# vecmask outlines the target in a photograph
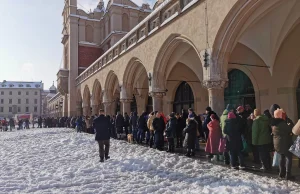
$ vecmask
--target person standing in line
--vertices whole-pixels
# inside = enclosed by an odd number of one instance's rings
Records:
[[[104,110],[99,110],[100,116],[94,119],[93,124],[95,132],[95,139],[98,143],[99,149],[100,162],[104,162],[104,157],[107,161],[110,157],[109,155],[110,137],[110,130],[111,124],[109,118],[104,115]]]
[[[173,111],[169,116],[170,118],[167,124],[166,129],[166,135],[168,143],[168,148],[167,152],[173,152],[175,151],[174,146],[175,148],[174,143],[174,139],[176,132],[177,120],[175,116],[175,114]]]
[[[125,112],[124,117],[124,126],[126,137],[127,137],[129,131],[130,123],[129,125],[130,118],[127,113],[128,112]]]
[[[80,115],[76,121],[77,130],[77,134],[79,131],[81,133],[83,125],[83,120],[81,116]]]
[[[147,121],[147,126],[150,132],[150,134],[149,147],[152,148],[154,143],[154,129],[152,124],[156,114],[155,112],[151,112],[149,115],[149,119]]]
[[[124,118],[119,111],[118,113],[117,111],[116,121],[115,119],[115,124],[117,132],[117,138],[120,140],[124,131],[123,132],[124,122]]]

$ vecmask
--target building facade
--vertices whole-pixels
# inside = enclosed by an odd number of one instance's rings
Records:
[[[36,117],[41,115],[42,108],[41,104],[42,98],[41,98],[43,90],[43,82],[26,82],[8,81],[4,80],[3,82],[0,82],[0,117],[4,117],[8,118],[12,117],[16,114],[31,114]]]
[[[204,112],[206,107],[211,106],[219,115],[224,110],[226,102],[236,106],[249,104],[252,108],[267,109],[274,103],[279,104],[287,113],[290,118],[294,120],[300,117],[300,60],[299,56],[300,44],[300,0],[225,0],[164,0],[156,3],[152,12],[112,46],[106,48],[98,59],[90,63],[83,72],[78,71],[78,52],[69,52],[67,56],[68,74],[61,70],[58,74],[58,88],[64,88],[69,106],[63,107],[69,115],[76,114],[90,115],[98,112],[100,107],[104,107],[107,114],[113,114],[117,111],[128,112],[136,109],[140,115],[143,111],[157,110],[167,113],[193,107],[197,113]],[[68,44],[78,48],[78,34],[72,35],[72,28],[75,33],[80,20],[72,17],[72,13],[68,13],[69,31],[66,40]],[[74,13],[77,9],[73,3],[71,8]],[[116,1],[110,1],[111,5]]]
[[[53,84],[49,89],[50,90],[43,90],[41,97],[42,101],[41,104],[42,102],[42,108],[41,115],[43,118],[46,117],[50,116],[51,113],[49,108],[51,107],[49,105],[48,107],[48,102],[49,102],[51,98],[57,94],[57,90],[55,86],[54,85],[54,81]]]

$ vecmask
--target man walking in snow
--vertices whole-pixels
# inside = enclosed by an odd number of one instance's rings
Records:
[[[106,160],[110,158],[109,155],[110,137],[110,128],[111,124],[109,118],[104,115],[104,111],[102,110],[100,110],[100,116],[94,119],[93,124],[93,125],[95,132],[95,140],[98,142],[99,148],[100,162],[104,162],[104,156]]]

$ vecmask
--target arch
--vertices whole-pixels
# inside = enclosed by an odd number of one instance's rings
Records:
[[[194,95],[191,86],[186,82],[184,81],[180,83],[176,90],[175,96],[173,104],[173,112],[177,113],[181,113],[182,108],[183,109],[186,110],[189,108],[194,108]]]
[[[92,92],[92,99],[93,105],[100,105],[102,102],[102,88],[100,83],[98,79],[97,78],[94,82]]]
[[[238,69],[231,69],[228,73],[228,80],[229,78],[228,86],[224,91],[224,96],[225,104],[231,104],[235,107],[240,106],[244,106],[248,104],[252,107],[250,108],[256,108],[255,94],[255,90],[254,89],[253,84],[248,76],[242,71]]]
[[[113,98],[113,95],[117,89],[118,91],[120,90],[119,86],[120,86],[118,77],[117,76],[114,72],[115,71],[110,70],[106,78],[105,82],[104,91],[105,89],[106,98],[111,99]]]
[[[83,107],[90,107],[91,94],[89,89],[87,85],[86,85],[84,89],[83,96]]]
[[[175,66],[177,61],[179,61],[182,56],[190,50],[189,54],[193,53],[194,52],[197,57],[196,58],[199,68],[194,67],[191,67],[191,64],[187,64],[188,67],[194,71],[200,81],[204,80],[203,79],[203,77],[202,64],[200,58],[200,54],[193,43],[186,37],[177,34],[173,34],[169,36],[160,49],[156,58],[153,70],[153,83],[152,90],[158,90],[165,89],[166,87],[166,83],[164,78],[166,78],[170,72],[173,66]],[[166,68],[169,66],[169,69]],[[178,52],[175,54],[173,53]]]
[[[128,14],[124,13],[122,15],[122,31],[129,32],[130,26],[128,25],[130,25],[129,21],[129,17]]]
[[[94,30],[92,26],[91,25],[87,25],[85,28],[85,40],[88,42],[94,42]]]
[[[297,0],[292,0],[287,3],[279,0],[251,0],[247,1],[237,1],[237,2],[226,16],[220,27],[213,44],[212,59],[213,63],[211,64],[218,66],[223,77],[227,77],[227,65],[229,61],[230,55],[238,42],[241,41],[259,55],[264,61],[266,65],[271,66],[273,65],[278,51],[282,43],[290,30],[299,19],[300,14],[295,10],[299,9],[300,4]],[[273,40],[272,46],[274,47],[272,50],[268,48],[269,44],[263,44],[263,47],[259,46],[251,48],[250,44],[254,44],[252,40],[247,43],[243,40],[243,36],[247,36],[246,32],[250,26],[253,30],[253,25],[258,23],[262,18],[266,18],[267,14],[275,14],[271,11],[282,11],[284,8],[286,15],[278,14],[276,15],[280,18],[274,26],[278,32],[274,33],[273,29],[262,29],[266,34],[268,30],[273,30]],[[261,36],[257,38],[269,41],[269,39],[265,39]],[[261,54],[268,51],[271,54]],[[272,68],[270,68],[270,72],[272,73]],[[260,34],[260,32],[256,32],[256,34]]]

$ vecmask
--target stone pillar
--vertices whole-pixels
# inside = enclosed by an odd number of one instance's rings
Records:
[[[202,85],[208,89],[209,103],[209,105],[212,109],[214,111],[220,116],[224,110],[225,109],[224,100],[224,88],[226,87],[227,81],[228,80],[223,80],[219,79],[221,80],[204,80]]]
[[[107,115],[111,115],[111,108],[112,102],[103,102],[104,106],[105,114]]]
[[[99,114],[100,106],[101,105],[92,105],[92,115]]]
[[[164,92],[150,92],[151,98],[152,96],[153,104],[153,111],[158,111],[163,112],[163,97],[167,94]]]
[[[120,99],[121,104],[122,108],[121,108],[123,116],[124,114],[125,116],[125,112],[129,115],[130,115],[131,109],[131,105],[132,99]]]

